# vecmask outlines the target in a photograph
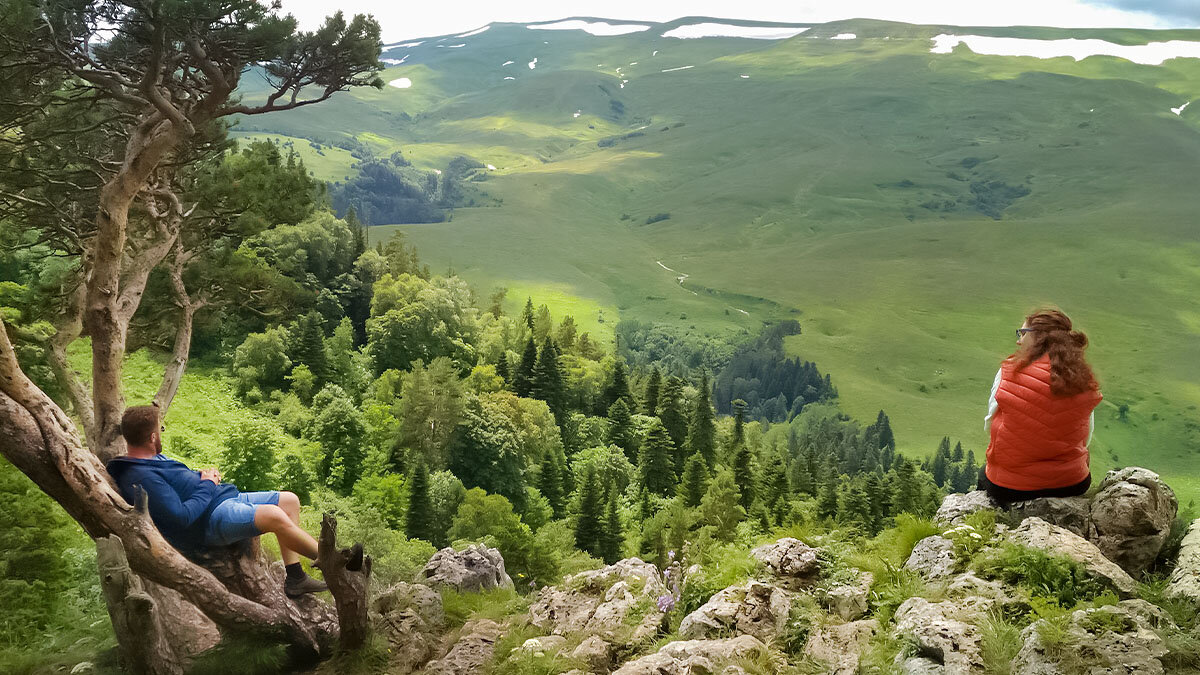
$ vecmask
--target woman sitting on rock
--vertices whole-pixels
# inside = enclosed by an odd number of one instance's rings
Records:
[[[1092,371],[1084,356],[1088,340],[1084,333],[1072,329],[1071,320],[1059,310],[1043,309],[1029,315],[1017,332],[1017,351],[1003,362],[993,384],[985,426],[991,433],[985,464],[977,484],[999,502],[1006,503],[1044,497],[1067,497],[1085,494],[1091,483],[1088,448],[1094,424],[1094,409],[1102,398]]]

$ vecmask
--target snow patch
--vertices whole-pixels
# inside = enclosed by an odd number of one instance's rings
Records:
[[[751,75],[743,74],[739,76],[742,79],[749,79]]]
[[[538,57],[535,57],[532,61],[528,63],[528,66],[531,70],[536,68],[536,65],[538,61]]]
[[[629,65],[631,66],[638,65],[638,62],[634,61],[636,62],[631,62]]]
[[[727,37],[774,40],[791,38],[810,29],[807,28],[774,27],[768,26],[742,26],[707,22],[696,24],[684,25],[663,33],[661,37],[667,37],[683,39],[690,39],[708,37]]]
[[[412,80],[406,77],[402,77],[389,82],[389,85],[396,88],[405,89],[412,87]]]
[[[651,26],[640,24],[612,24],[605,22],[589,22],[581,20],[567,20],[545,24],[531,24],[526,26],[527,29],[540,30],[582,30],[590,34],[598,36],[612,36],[621,35],[648,30]]]
[[[421,45],[425,41],[415,41],[417,42],[400,43],[396,43],[388,45],[384,45],[383,49],[398,48],[406,48],[415,47]]]
[[[472,36],[480,34],[488,30],[492,26],[486,25],[482,27],[472,31],[454,36],[454,37],[459,38],[463,38]]]
[[[661,70],[662,74],[663,73],[678,71],[687,69],[694,68],[694,65],[685,66],[667,69]]]
[[[434,174],[440,175],[442,174],[442,170],[438,169],[434,169],[432,170],[436,173]]]
[[[857,39],[857,35],[853,33],[840,33],[830,38],[830,39],[835,40],[852,40]]]
[[[656,56],[659,52],[659,50],[656,50],[652,52],[652,56]]]
[[[514,80],[517,78],[510,76],[508,76],[503,78],[505,80]]]
[[[941,34],[934,37],[931,52],[941,54],[951,53],[958,44],[965,44],[972,51],[978,54],[1010,56],[1032,56],[1038,58],[1070,57],[1078,61],[1090,56],[1103,55],[1113,56],[1144,65],[1161,65],[1164,61],[1175,58],[1200,58],[1200,42],[1175,40],[1164,42],[1153,42],[1143,45],[1122,45],[1098,39],[1073,39],[1043,40],[1020,38]]]
[[[515,63],[514,61],[510,60],[503,63],[502,66],[507,66],[512,64]]]
[[[460,44],[452,45],[436,45],[437,47],[442,48],[459,48],[464,47],[467,45],[464,43]]]
[[[1177,108],[1171,108],[1170,111],[1178,116],[1181,116],[1182,112],[1190,105],[1190,101],[1186,102]]]
[[[406,55],[400,59],[381,59],[382,62],[388,65],[393,66],[397,66],[402,64],[408,59],[410,55]]]
[[[495,171],[496,170],[495,166],[491,164],[487,164],[486,166],[487,170],[491,171]]]
[[[581,110],[577,110],[574,114],[573,112],[573,118],[577,118],[581,116]]]

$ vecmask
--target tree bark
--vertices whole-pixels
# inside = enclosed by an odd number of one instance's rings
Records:
[[[351,548],[337,549],[336,544],[337,522],[333,514],[325,513],[322,519],[322,527],[318,542],[318,562],[330,591],[334,597],[341,631],[340,646],[343,650],[353,650],[362,647],[369,636],[368,605],[368,587],[372,564],[370,556],[363,556],[361,543]]]
[[[114,630],[118,639],[118,648],[123,668],[134,675],[183,675],[184,666],[167,638],[160,622],[161,613],[157,604],[145,590],[140,577],[131,570],[120,538],[115,535],[96,539],[97,559],[101,584]]]
[[[205,306],[204,300],[194,300],[188,292],[183,280],[183,272],[187,261],[181,246],[177,238],[168,273],[171,285],[181,312],[176,328],[176,334],[171,357],[165,367],[163,378],[159,389],[154,398],[154,404],[158,406],[165,417],[176,394],[187,366],[193,333],[195,313]]]

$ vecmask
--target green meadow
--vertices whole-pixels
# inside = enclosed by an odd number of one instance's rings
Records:
[[[1170,39],[1200,41],[1200,31],[1071,31],[1056,29],[976,29],[855,21],[821,25],[788,40],[660,37],[689,18],[616,38],[498,23],[480,35],[391,50],[384,56],[407,61],[384,72],[385,81],[408,76],[413,87],[345,93],[320,106],[263,117],[239,133],[287,137],[318,176],[334,180],[352,171],[349,155],[329,145],[352,140],[383,156],[398,151],[420,168],[437,168],[460,154],[492,166],[479,185],[499,206],[456,209],[447,223],[372,227],[373,241],[402,230],[435,271],[453,269],[484,295],[505,286],[511,311],[529,297],[575,315],[584,329],[607,339],[621,318],[666,323],[678,330],[738,339],[779,318],[797,318],[804,329],[786,347],[832,375],[844,409],[865,420],[886,409],[905,453],[928,454],[946,434],[981,452],[987,441],[981,422],[992,377],[1026,311],[1046,302],[1062,306],[1093,339],[1090,353],[1105,392],[1093,445],[1094,471],[1135,463],[1160,471],[1186,501],[1200,495],[1200,238],[1196,173],[1200,151],[1200,105],[1175,114],[1170,110],[1200,95],[1200,59],[1175,59],[1154,67],[1107,56],[1073,59],[976,55],[960,44],[951,54],[930,54],[931,36],[943,33],[1039,38],[1087,37],[1134,45]]]

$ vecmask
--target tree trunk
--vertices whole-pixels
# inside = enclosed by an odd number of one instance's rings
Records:
[[[351,548],[336,549],[337,520],[332,514],[326,513],[322,519],[322,526],[318,544],[318,561],[325,580],[334,598],[341,631],[340,646],[343,650],[354,650],[363,646],[369,635],[368,606],[368,587],[372,564],[370,556],[363,556],[361,543]]]
[[[123,668],[134,675],[182,675],[184,667],[173,646],[167,638],[160,622],[161,611],[157,604],[145,590],[140,577],[131,570],[120,538],[115,535],[96,539],[97,559],[101,584],[118,644],[118,648]]]

